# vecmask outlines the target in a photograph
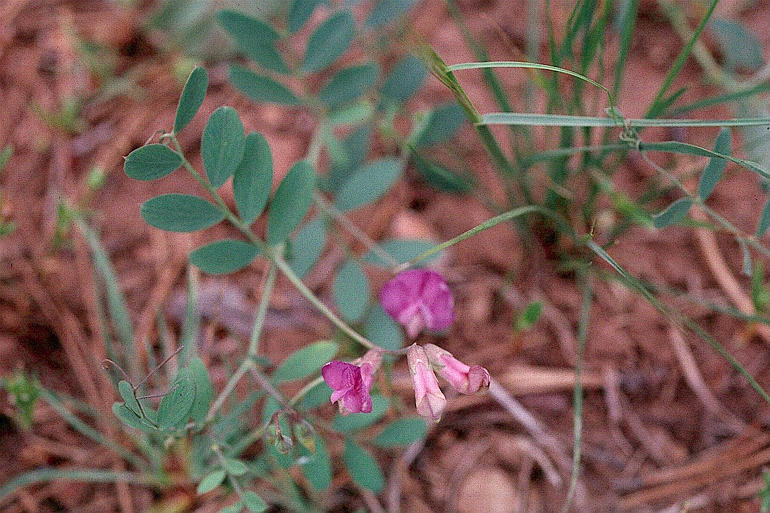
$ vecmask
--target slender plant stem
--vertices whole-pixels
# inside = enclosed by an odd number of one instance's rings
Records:
[[[265,320],[270,298],[276,281],[276,267],[271,261],[262,291],[260,301],[251,334],[248,349],[248,356],[251,357],[258,355],[260,337],[263,330]]]
[[[679,189],[696,205],[700,208],[724,229],[738,239],[743,241],[758,251],[767,258],[770,259],[770,249],[762,245],[754,235],[745,233],[728,220],[706,205],[704,201],[697,195],[692,194],[682,183],[679,179],[664,168],[660,166],[647,156],[645,151],[641,151],[640,153],[644,161],[656,170],[660,175],[665,177]]]
[[[260,302],[251,335],[247,356],[241,363],[237,370],[231,377],[215,400],[206,418],[206,422],[210,422],[214,417],[245,373],[254,368],[255,364],[253,357],[258,353],[258,345],[262,331],[269,301],[275,283],[276,275],[276,268],[271,262],[262,291]]]
[[[396,266],[400,263],[396,260],[375,241],[372,239],[346,216],[329,202],[319,193],[315,193],[313,198],[317,206],[357,239],[363,243],[366,247],[392,266]]]
[[[324,381],[323,376],[318,376],[313,380],[309,382],[304,386],[293,396],[289,399],[288,404],[290,406],[294,406],[311,390],[317,386]]]
[[[263,389],[279,403],[285,408],[289,407],[289,403],[285,396],[278,391],[273,385],[268,377],[253,365],[250,369],[252,375]]]
[[[215,201],[227,220],[243,234],[253,244],[258,247],[263,255],[270,260],[295,287],[309,301],[338,328],[360,344],[369,349],[379,349],[386,353],[396,355],[405,354],[404,350],[391,351],[381,348],[356,331],[341,319],[314,294],[301,280],[279,253],[254,234],[247,225],[231,212],[214,187],[201,177],[184,155],[181,146],[175,137],[171,136],[183,160],[183,165],[209,193]]]
[[[449,247],[473,236],[480,232],[493,227],[499,224],[521,216],[533,213],[539,213],[552,218],[561,226],[567,228],[567,233],[572,233],[572,231],[561,217],[553,211],[544,207],[537,205],[527,205],[503,213],[497,216],[493,217],[471,229],[459,235],[440,244],[434,246],[408,261],[394,268],[393,272],[400,272],[424,260]]]
[[[569,510],[575,493],[580,472],[580,464],[582,449],[583,399],[583,383],[582,378],[583,360],[593,294],[585,270],[584,268],[579,272],[583,295],[577,335],[577,358],[575,368],[575,386],[573,390],[573,405],[574,415],[573,436],[574,442],[572,468],[570,481],[566,499],[561,511],[565,513]]]
[[[696,28],[688,42],[677,57],[674,63],[664,78],[663,82],[651,104],[645,116],[647,118],[655,117],[659,114],[659,110],[664,96],[676,77],[678,75],[686,61],[701,33],[705,28],[719,1],[720,0],[712,0],[712,1],[706,13],[699,24]]]

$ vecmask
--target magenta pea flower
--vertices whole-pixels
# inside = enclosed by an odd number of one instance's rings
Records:
[[[420,269],[402,271],[384,285],[380,293],[380,300],[384,310],[394,319],[402,325],[410,338],[414,338],[425,328],[436,331],[444,330],[450,326],[454,318],[452,293],[442,276],[435,271]]]
[[[432,369],[427,355],[425,350],[422,346],[412,345],[407,352],[407,359],[410,372],[413,380],[417,413],[423,417],[438,422],[446,405],[446,399],[439,387],[437,379]]]
[[[425,350],[431,365],[439,374],[444,379],[457,391],[464,394],[472,394],[480,390],[487,390],[490,384],[490,376],[488,371],[483,367],[479,365],[474,365],[470,366],[458,360],[448,351],[433,344],[425,344]]]
[[[331,361],[324,365],[321,372],[324,380],[333,391],[330,399],[331,403],[338,402],[341,415],[348,415],[354,413],[370,413],[372,409],[372,401],[370,391],[374,381],[374,376],[381,362],[382,354],[380,350],[374,349],[367,352],[363,357],[356,361],[358,364],[345,362],[337,360]]]

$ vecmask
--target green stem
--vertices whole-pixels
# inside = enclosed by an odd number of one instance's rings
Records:
[[[702,31],[704,30],[719,0],[712,0],[712,1],[705,15],[693,33],[690,39],[678,56],[677,58],[665,77],[663,83],[657,93],[645,116],[647,118],[656,117],[660,112],[660,107],[664,96],[685,63]]]
[[[377,242],[372,239],[346,216],[325,199],[321,194],[315,193],[313,197],[314,201],[319,208],[333,219],[349,233],[365,245],[365,247],[370,250],[392,266],[396,266],[400,263],[395,260],[393,256],[383,249]]]
[[[270,297],[271,297],[276,277],[276,267],[271,263],[267,274],[250,339],[247,355],[238,368],[228,381],[222,391],[218,396],[212,406],[206,418],[206,422],[210,422],[214,417],[245,373],[254,368],[255,364],[253,358],[258,352],[258,345],[263,328]]]
[[[262,254],[276,266],[305,298],[309,301],[336,326],[354,340],[368,349],[379,349],[386,353],[399,355],[404,354],[405,350],[392,351],[381,348],[357,332],[340,318],[317,297],[301,280],[277,251],[269,246],[252,232],[249,227],[230,211],[215,188],[201,177],[186,158],[176,138],[171,136],[183,160],[183,165],[208,192],[215,201],[225,217],[225,219],[241,232],[250,242],[259,248]]]
[[[537,205],[529,205],[517,208],[491,218],[486,221],[463,233],[438,245],[434,246],[408,261],[394,268],[392,272],[400,272],[424,260],[449,247],[473,236],[480,232],[493,227],[499,224],[521,216],[533,213],[539,213],[553,219],[568,233],[572,234],[572,230],[560,216],[553,211],[544,207]]]
[[[582,379],[583,367],[583,359],[587,335],[592,297],[592,292],[585,269],[581,269],[579,275],[583,290],[583,295],[577,335],[577,358],[575,368],[575,386],[573,392],[573,403],[574,415],[573,436],[574,442],[572,468],[570,481],[567,496],[561,511],[566,513],[569,509],[575,493],[580,472],[580,464],[582,448],[583,402],[583,383]]]
[[[643,160],[660,174],[666,178],[672,183],[681,191],[696,205],[700,208],[715,221],[736,238],[744,241],[770,260],[770,250],[759,242],[755,236],[744,232],[718,213],[706,205],[704,201],[697,195],[691,194],[678,178],[654,162],[647,156],[645,151],[640,151]]]

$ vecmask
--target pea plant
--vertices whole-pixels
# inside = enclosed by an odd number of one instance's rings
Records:
[[[331,444],[343,446],[340,464],[358,488],[371,496],[384,491],[386,478],[375,455],[420,442],[448,406],[442,384],[462,394],[480,393],[496,385],[486,368],[465,362],[437,344],[420,340],[425,330],[439,335],[453,329],[454,297],[443,275],[426,267],[444,250],[496,225],[509,224],[522,241],[575,280],[582,294],[576,363],[574,457],[565,511],[572,501],[580,469],[583,355],[591,309],[593,279],[616,280],[645,299],[682,330],[694,332],[719,352],[766,402],[770,396],[716,338],[661,299],[656,288],[632,275],[611,254],[611,245],[633,225],[656,230],[679,224],[730,234],[742,252],[745,273],[752,275],[753,312],[727,312],[748,322],[763,323],[767,299],[762,268],[753,255],[770,256],[761,239],[770,224],[770,201],[761,213],[754,233],[738,227],[706,203],[730,163],[754,173],[763,187],[770,177],[765,163],[733,156],[732,130],[758,130],[770,125],[756,96],[769,90],[767,85],[724,80],[725,93],[693,104],[677,104],[684,91],[668,91],[717,5],[713,1],[672,66],[643,118],[627,118],[617,107],[639,2],[576,2],[560,40],[549,14],[543,26],[548,33],[550,64],[539,64],[536,52],[528,51],[528,61],[491,61],[484,47],[475,40],[453,0],[445,3],[477,61],[447,65],[435,49],[408,33],[405,15],[415,2],[396,0],[377,1],[360,24],[347,1],[333,9],[323,0],[294,0],[274,24],[232,9],[217,12],[216,20],[233,41],[240,58],[229,66],[229,83],[253,101],[311,113],[316,126],[305,157],[292,165],[273,193],[273,152],[262,133],[247,133],[236,109],[222,105],[209,116],[200,139],[201,169],[192,164],[178,138],[199,111],[208,90],[208,71],[196,66],[181,92],[172,129],[161,130],[156,141],[135,149],[124,160],[125,175],[146,182],[185,172],[200,188],[200,195],[173,193],[153,197],[140,206],[141,217],[154,228],[170,232],[198,232],[226,222],[232,234],[191,251],[188,261],[205,274],[221,275],[249,269],[255,260],[263,260],[265,271],[252,331],[224,386],[216,391],[195,339],[195,279],[189,279],[187,316],[179,347],[172,347],[159,321],[164,357],[157,362],[147,350],[147,369],[137,363],[130,322],[107,256],[89,225],[79,218],[74,223],[85,238],[105,289],[107,312],[120,345],[109,343],[105,365],[120,397],[112,409],[138,450],[119,446],[69,412],[77,402],[47,390],[21,373],[4,382],[31,423],[30,404],[43,399],[84,435],[118,452],[134,469],[123,474],[86,470],[64,477],[95,482],[122,480],[159,488],[192,481],[198,494],[219,498],[224,513],[265,511],[271,504],[303,513],[328,509],[334,471]],[[411,166],[426,183],[443,192],[474,196],[493,212],[487,221],[443,243],[414,239],[371,240],[348,214],[381,199]],[[275,363],[260,349],[269,302],[280,274],[337,329],[333,339],[315,341]],[[468,120],[496,172],[503,199],[478,182],[457,151],[435,152]],[[616,188],[611,178],[629,155],[637,155],[659,175],[641,199]],[[333,272],[332,304],[325,303],[303,281],[331,241],[345,256]],[[712,150],[679,140],[649,141],[643,130],[649,127],[720,128]],[[417,114],[407,111],[407,101],[431,74],[454,100]],[[480,113],[463,87],[459,73],[477,68],[501,112]],[[650,151],[708,159],[688,181],[648,157]],[[402,404],[389,388],[390,368],[405,356],[414,388],[414,407]],[[681,119],[687,111],[742,100],[751,117],[711,120]],[[534,77],[524,100],[509,97],[496,74],[526,69]],[[602,63],[609,26],[619,40],[619,55],[610,79]],[[408,37],[410,52],[400,52],[386,74],[380,68],[388,41]],[[61,476],[41,470],[0,488],[0,497],[22,485]],[[388,270],[392,278],[374,295],[367,274],[368,265]],[[515,322],[515,329],[525,330],[539,318],[540,303],[530,303]],[[532,128],[542,126],[559,147],[538,151]],[[546,98],[546,113],[522,112],[537,88]],[[595,231],[600,203],[609,205],[616,222]],[[366,48],[366,56],[352,65],[338,65],[351,46]],[[320,18],[306,41],[298,41],[304,26],[318,13]],[[236,387],[247,378],[253,386],[246,398],[237,399]],[[339,233],[343,231],[366,247],[361,255]],[[506,149],[489,127],[504,124]],[[172,457],[181,462],[182,478],[169,470]],[[222,197],[224,187],[232,187],[234,208]],[[331,418],[327,410],[333,403],[338,411]]]

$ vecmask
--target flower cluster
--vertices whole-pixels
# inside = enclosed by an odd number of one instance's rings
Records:
[[[388,314],[404,326],[409,336],[414,339],[425,327],[438,332],[449,327],[453,320],[453,298],[450,289],[440,274],[430,270],[409,270],[399,274],[384,286],[380,296],[383,307]],[[416,407],[419,415],[437,422],[446,406],[446,399],[439,386],[435,371],[457,391],[464,394],[471,394],[490,387],[490,373],[480,365],[469,366],[457,359],[449,352],[433,344],[420,345],[412,344],[407,351],[408,365],[414,386]],[[331,402],[337,402],[343,415],[354,413],[368,413],[372,411],[371,389],[375,374],[381,362],[383,351],[375,349],[369,351],[360,359],[351,363],[336,360],[328,363],[322,369],[323,378],[332,389]]]

